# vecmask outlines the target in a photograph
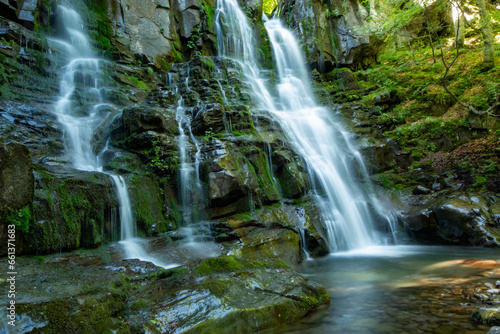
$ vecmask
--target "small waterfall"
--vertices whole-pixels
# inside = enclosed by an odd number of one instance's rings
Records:
[[[181,94],[176,111],[176,119],[178,123],[179,135],[178,140],[178,144],[180,156],[179,181],[179,185],[181,208],[183,224],[185,226],[195,223],[200,219],[200,210],[202,205],[203,187],[200,178],[201,145],[193,134],[191,126],[191,116],[186,113],[187,109],[184,103],[184,100]],[[193,163],[189,153],[189,141],[192,142],[196,149]],[[184,85],[189,94],[189,67],[188,65],[186,79]],[[179,88],[175,87],[177,93]]]
[[[80,16],[76,11],[65,5],[59,5],[58,9],[66,35],[66,40],[52,39],[66,48],[69,61],[67,65],[62,68],[62,75],[60,83],[60,96],[55,106],[55,112],[59,121],[64,127],[64,141],[67,154],[75,169],[84,171],[103,172],[99,157],[94,152],[91,141],[94,132],[108,114],[104,109],[111,106],[105,103],[101,92],[105,88],[102,80],[100,63],[104,61],[96,58],[93,53],[88,39],[83,29],[84,26]],[[156,259],[148,256],[136,238],[135,223],[126,184],[123,177],[107,173],[115,184],[119,208],[119,212],[121,231],[120,236],[127,258],[137,258],[144,261],[148,261],[160,266],[166,267],[169,266]],[[108,149],[107,144],[104,150]]]
[[[333,117],[329,110],[317,105],[313,96],[303,58],[295,38],[276,18],[265,23],[273,48],[280,81],[277,88],[278,98],[274,99],[260,74],[254,53],[254,44],[252,34],[248,21],[235,0],[218,0],[216,22],[219,50],[222,56],[234,58],[239,61],[247,80],[254,90],[258,106],[267,110],[278,120],[293,146],[306,162],[312,185],[312,193],[321,209],[323,217],[323,225],[327,233],[330,249],[336,251],[367,247],[379,243],[374,227],[372,211],[379,213],[386,211],[374,196],[367,196],[358,184],[360,179],[369,185],[369,179],[361,155],[351,143],[349,134]],[[378,216],[392,229],[394,221],[389,213]]]

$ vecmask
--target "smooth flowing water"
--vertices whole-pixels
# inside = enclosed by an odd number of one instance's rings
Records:
[[[198,222],[200,214],[200,210],[202,205],[201,200],[203,196],[203,187],[200,178],[201,145],[193,134],[191,124],[191,116],[187,111],[182,94],[178,101],[178,105],[176,111],[176,120],[178,123],[178,129],[180,134],[177,138],[180,156],[179,181],[179,198],[181,206],[182,220],[183,226],[187,226]],[[186,78],[184,83],[186,91],[189,92],[189,67],[188,65]],[[196,151],[193,157],[191,157],[190,150],[190,143],[195,147]],[[173,88],[178,94],[178,87]]]
[[[336,253],[317,261],[305,263],[299,270],[302,274],[323,285],[331,296],[331,306],[287,327],[265,332],[266,333],[296,333],[306,334],[329,333],[372,334],[401,333],[438,333],[447,334],[466,333],[475,334],[486,333],[490,327],[473,321],[470,316],[474,308],[478,306],[472,297],[475,286],[487,283],[495,284],[500,272],[499,264],[485,259],[500,261],[500,251],[496,249],[449,247],[411,246],[376,246],[356,251]]]
[[[290,142],[306,162],[312,185],[312,192],[323,213],[323,225],[327,233],[331,251],[349,250],[384,243],[374,227],[374,219],[378,220],[378,225],[384,225],[387,231],[394,232],[395,220],[391,212],[380,203],[370,187],[369,177],[361,155],[351,142],[350,135],[334,117],[331,110],[316,105],[303,58],[296,40],[290,32],[282,26],[277,18],[265,23],[272,45],[279,77],[278,98],[274,98],[262,77],[254,52],[255,42],[247,19],[239,7],[236,0],[219,0],[217,6],[216,23],[220,55],[233,58],[240,62],[243,72],[252,88],[259,108],[269,111],[281,125]],[[359,188],[362,182],[365,189]]]
[[[105,102],[102,94],[105,87],[102,79],[100,63],[104,61],[94,55],[87,36],[84,31],[84,26],[80,15],[74,10],[66,5],[60,5],[58,8],[64,30],[64,38],[52,40],[62,45],[66,48],[68,56],[68,64],[64,66],[60,84],[60,96],[55,106],[55,112],[59,121],[64,127],[64,140],[68,157],[76,169],[84,171],[103,172],[102,164],[92,145],[92,139],[94,132],[109,113],[109,108],[114,107]],[[144,261],[152,262],[158,266],[167,267],[171,266],[147,254],[142,245],[141,240],[136,238],[135,223],[127,187],[124,177],[108,173],[115,184],[119,208],[121,231],[121,242],[127,258],[137,258]]]

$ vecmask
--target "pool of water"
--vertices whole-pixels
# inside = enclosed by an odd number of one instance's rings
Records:
[[[319,311],[299,322],[270,332],[273,333],[440,333],[445,334],[464,333],[471,334],[487,333],[490,327],[474,322],[470,317],[472,310],[481,304],[473,298],[474,287],[486,283],[494,283],[499,277],[500,250],[478,248],[408,246],[394,246],[369,248],[354,252],[338,253],[316,261],[305,262],[299,269],[302,274],[322,284],[328,291],[331,297],[331,305],[327,308]]]

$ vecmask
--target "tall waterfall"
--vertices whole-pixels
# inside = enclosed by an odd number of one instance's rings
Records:
[[[108,114],[107,109],[111,106],[104,102],[102,92],[105,88],[103,84],[100,65],[102,61],[94,55],[87,36],[84,31],[82,19],[78,13],[66,5],[60,5],[58,8],[65,34],[64,39],[52,40],[66,47],[68,58],[68,64],[62,68],[62,75],[60,83],[60,95],[54,109],[59,121],[64,127],[64,139],[66,152],[75,169],[84,171],[104,172],[99,157],[94,153],[91,140],[94,132]],[[136,236],[134,220],[126,183],[122,176],[108,174],[115,184],[119,206],[121,229],[121,239],[127,258],[137,258],[141,260],[152,262],[157,265],[164,267],[168,266],[157,259],[147,255]]]
[[[328,236],[329,247],[333,251],[347,250],[371,246],[380,242],[374,227],[373,216],[384,220],[390,230],[394,221],[391,214],[386,212],[374,195],[368,194],[361,190],[358,182],[365,181],[369,185],[368,175],[361,156],[350,140],[350,135],[333,116],[331,111],[316,104],[302,56],[297,41],[291,33],[283,27],[277,18],[265,23],[273,48],[279,76],[278,97],[273,97],[261,76],[254,52],[255,45],[248,21],[235,0],[219,0],[217,5],[216,24],[220,55],[238,60],[250,85],[254,90],[259,107],[267,109],[279,122],[291,143],[306,162],[312,185],[312,194],[321,208],[324,226]]]

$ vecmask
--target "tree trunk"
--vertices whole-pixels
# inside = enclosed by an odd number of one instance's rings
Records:
[[[454,4],[453,5],[453,18],[455,37],[455,41],[456,43],[455,47],[463,48],[465,40],[465,19],[464,15],[461,11],[459,7]]]
[[[483,64],[490,66],[494,66],[494,40],[490,17],[489,13],[487,9],[485,0],[477,0],[477,4],[479,8],[481,20],[481,29],[483,37],[483,49],[484,53],[483,60]]]

